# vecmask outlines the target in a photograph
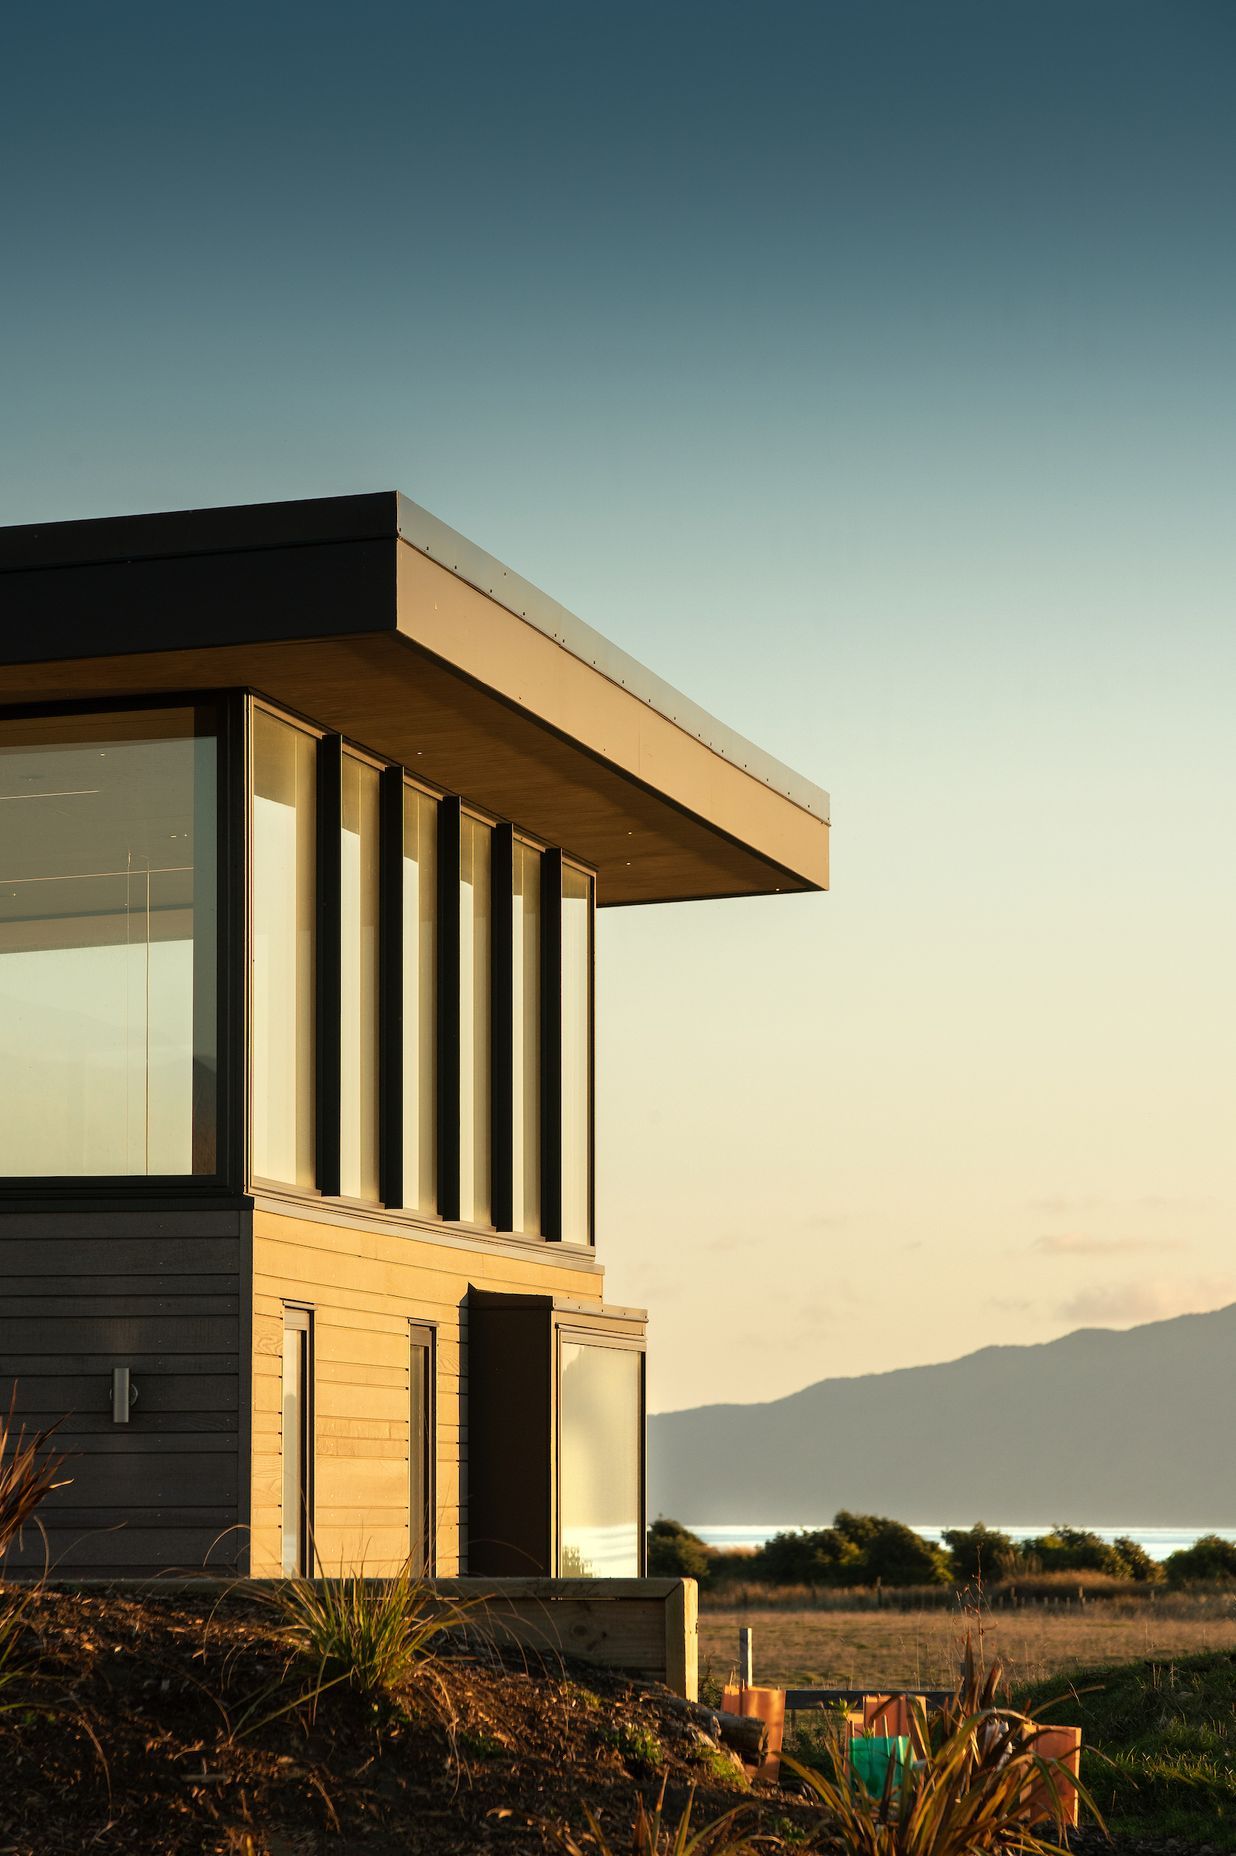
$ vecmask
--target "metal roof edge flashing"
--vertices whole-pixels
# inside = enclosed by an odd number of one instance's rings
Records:
[[[742,769],[827,824],[830,817],[830,795],[721,722],[544,592],[400,492],[397,499],[397,538],[440,565],[687,732],[721,758]]]

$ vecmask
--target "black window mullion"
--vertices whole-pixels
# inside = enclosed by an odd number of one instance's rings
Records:
[[[456,798],[445,798],[440,802],[438,828],[438,957],[437,1044],[438,1068],[438,1188],[440,1216],[453,1221],[460,1218],[460,944],[461,802]]]
[[[541,1061],[542,1235],[549,1240],[562,1239],[562,1154],[561,1131],[562,1103],[562,852],[550,849],[541,859],[541,939],[542,961],[541,1005],[542,1024]]]
[[[511,825],[497,825],[492,834],[491,889],[491,1198],[492,1222],[498,1231],[514,1230],[513,1179],[513,1012],[514,1008],[513,955],[514,835]]]
[[[337,734],[323,737],[318,746],[317,847],[316,1047],[317,1051],[316,1128],[318,1190],[325,1196],[340,1195],[341,1049],[341,852],[342,740]]]
[[[379,973],[379,1169],[381,1201],[388,1207],[402,1207],[404,1197],[403,1166],[404,1077],[403,1066],[404,885],[403,881],[405,786],[401,768],[386,769],[381,776]]]

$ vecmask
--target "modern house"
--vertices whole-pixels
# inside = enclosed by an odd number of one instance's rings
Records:
[[[51,1560],[61,1574],[125,1576],[210,1567],[264,1574],[321,1563],[390,1571],[411,1557],[440,1573],[638,1574],[643,1558],[643,1312],[607,1304],[594,1241],[594,909],[817,889],[827,885],[827,796],[731,733],[519,577],[395,493],[11,528],[0,532],[0,1386],[28,1426],[58,1421],[72,1479],[46,1509]]]

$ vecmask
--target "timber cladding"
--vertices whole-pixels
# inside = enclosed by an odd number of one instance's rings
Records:
[[[466,1307],[469,1288],[567,1295],[601,1305],[603,1276],[590,1257],[550,1259],[540,1245],[521,1256],[516,1248],[481,1242],[474,1248],[435,1243],[431,1237],[366,1225],[288,1215],[258,1205],[253,1217],[251,1561],[254,1576],[277,1575],[281,1564],[282,1492],[282,1359],[285,1310],[290,1306],[312,1310],[312,1523],[317,1556],[325,1572],[359,1569],[378,1576],[398,1571],[409,1551],[410,1325],[429,1326],[435,1331],[437,1409],[435,1496],[436,1570],[456,1574],[466,1557],[467,1447],[466,1396]]]
[[[55,1442],[67,1457],[68,1485],[53,1494],[42,1511],[47,1541],[31,1529],[9,1561],[12,1569],[52,1567],[103,1577],[243,1566],[242,1460],[248,1421],[242,1382],[248,1347],[247,1264],[251,1213],[235,1204],[216,1209],[11,1211],[0,1216],[0,1395],[6,1408],[12,1390],[17,1421],[29,1430],[59,1424]],[[112,1419],[112,1372],[127,1365],[137,1394],[127,1424]]]

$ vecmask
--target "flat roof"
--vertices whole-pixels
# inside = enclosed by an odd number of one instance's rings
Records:
[[[536,587],[398,492],[0,528],[0,658],[9,702],[242,684],[287,704],[595,864],[602,904],[827,887],[828,794],[721,723]],[[705,839],[685,828],[693,818],[713,837],[710,871]]]

